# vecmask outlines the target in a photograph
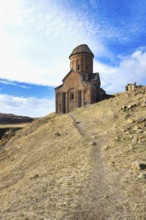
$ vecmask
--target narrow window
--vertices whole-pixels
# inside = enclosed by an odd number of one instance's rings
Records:
[[[88,65],[86,65],[86,69],[88,70]]]
[[[70,100],[74,100],[74,93],[71,93],[70,96]]]
[[[80,68],[79,64],[78,66],[77,64],[77,70],[81,69]]]

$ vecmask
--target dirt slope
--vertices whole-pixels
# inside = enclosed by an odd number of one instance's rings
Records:
[[[16,136],[0,151],[0,219],[5,220],[21,219],[24,220],[40,219],[49,220],[82,220],[86,219],[91,220],[119,220],[117,219],[132,220],[146,219],[146,195],[145,191],[146,179],[146,89],[145,87],[133,92],[120,94],[111,99],[79,109],[69,114],[63,115],[56,115],[52,114],[42,119],[36,121],[27,127],[17,132]]]

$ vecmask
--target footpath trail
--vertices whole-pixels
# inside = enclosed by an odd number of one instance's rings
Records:
[[[96,130],[95,127],[95,118],[91,119],[84,117],[84,121],[81,115],[74,112],[69,114],[73,121],[74,125],[82,136],[84,137],[89,144],[91,148],[91,158],[93,170],[82,191],[82,195],[80,200],[79,205],[78,211],[74,217],[74,219],[105,220],[120,220],[125,219],[123,220],[135,219],[132,213],[129,206],[124,204],[127,199],[124,195],[118,183],[119,179],[118,173],[114,172],[106,163],[103,156],[102,150],[105,145],[108,141],[108,136],[105,132],[101,131],[101,122],[96,120]],[[99,130],[99,132],[95,131]]]
[[[6,144],[0,151],[0,219],[5,220],[109,220],[146,220],[146,160],[146,95],[146,88],[145,87],[133,92],[128,92],[116,95],[114,98],[91,105],[80,108],[68,114],[57,115],[53,113],[43,118],[36,120],[31,124],[16,133]],[[140,165],[144,165],[142,169]]]

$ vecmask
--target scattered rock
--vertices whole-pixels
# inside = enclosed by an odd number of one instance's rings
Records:
[[[133,150],[134,148],[131,144],[129,148],[131,150]]]
[[[126,114],[125,117],[125,119],[129,118],[131,115],[130,114]]]
[[[59,134],[58,132],[54,134],[57,138],[58,137],[60,136],[60,132]]]
[[[119,141],[117,140],[121,139],[117,136],[115,138],[115,140]]]
[[[95,139],[98,137],[95,135],[93,135],[92,138]]]
[[[132,107],[132,105],[128,105],[127,108],[128,109],[130,110]]]
[[[96,142],[90,142],[89,145],[91,146],[95,146],[96,144]]]
[[[106,198],[109,198],[109,196],[107,195],[103,196]]]
[[[132,128],[135,132],[136,131],[141,128],[137,125],[136,125]]]
[[[142,170],[146,169],[146,164],[142,163],[140,163],[139,166],[141,170]]]
[[[135,103],[127,106],[127,110],[131,110],[138,105]]]
[[[146,102],[145,102],[141,104],[142,107],[146,107]]]
[[[143,123],[142,122],[146,121],[145,117],[141,117],[135,122],[139,123]]]
[[[143,97],[140,96],[136,99],[139,100]]]
[[[137,133],[143,133],[143,131],[140,127],[136,132]]]
[[[116,119],[118,118],[118,115],[114,115],[113,118]]]
[[[135,137],[132,135],[130,135],[129,138],[132,139]]]
[[[139,171],[137,170],[142,170],[146,169],[146,163],[141,162],[137,161],[133,162],[131,166],[133,170]]]
[[[106,151],[111,147],[108,145],[106,145],[104,148],[105,152]]]
[[[132,144],[135,144],[133,145],[137,144],[138,140],[137,136],[136,138],[135,136],[132,140]]]
[[[39,176],[39,174],[35,174],[32,178],[31,176],[30,179],[37,179]]]
[[[146,174],[140,173],[142,174],[138,175],[138,178],[141,179],[146,179]]]
[[[134,122],[134,120],[130,118],[128,120],[127,118],[127,123],[129,123],[129,124]]]
[[[138,92],[136,92],[135,91],[134,96],[137,96],[138,94]]]
[[[121,110],[126,111],[127,110],[127,106],[123,105],[121,109]]]

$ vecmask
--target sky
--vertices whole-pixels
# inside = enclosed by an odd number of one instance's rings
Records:
[[[69,56],[74,48],[81,44],[87,44],[94,54],[94,72],[100,72],[101,86],[107,93],[111,94],[124,91],[126,84],[135,82],[139,85],[146,85],[146,7],[146,0],[82,0],[6,0],[0,0],[0,96],[0,113],[10,113],[35,117],[40,117],[46,115],[51,112],[55,111],[55,103],[54,88],[62,83],[62,79],[70,70]]]

